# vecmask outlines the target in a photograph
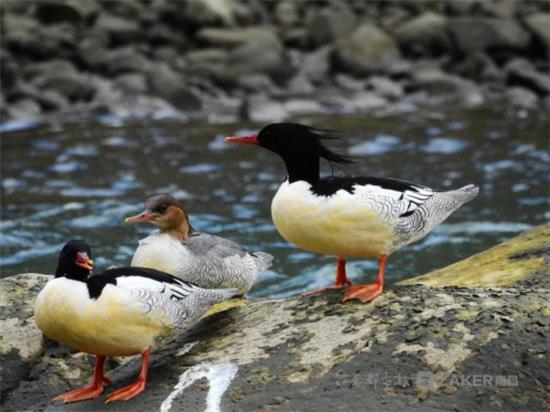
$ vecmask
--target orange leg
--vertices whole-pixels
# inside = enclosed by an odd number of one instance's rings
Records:
[[[353,299],[357,299],[364,303],[374,300],[378,296],[382,293],[384,284],[384,277],[386,264],[387,260],[387,256],[385,255],[380,258],[379,263],[379,270],[376,283],[375,284],[361,285],[353,286],[348,288],[345,292],[343,301],[345,301]]]
[[[337,289],[348,286],[352,285],[351,281],[347,278],[345,264],[346,264],[345,259],[339,257],[337,260],[337,269],[335,283],[334,285],[318,289],[304,293],[302,296],[312,296],[320,294],[327,291]]]
[[[135,397],[143,392],[145,388],[147,379],[148,369],[148,363],[150,355],[150,349],[147,349],[142,355],[142,367],[140,373],[136,382],[132,384],[122,388],[108,395],[106,402],[107,403],[118,400],[127,401]]]
[[[112,382],[108,378],[104,376],[103,367],[105,359],[105,356],[96,355],[96,360],[92,384],[86,387],[70,391],[66,393],[53,398],[53,401],[63,401],[67,403],[97,398],[103,391],[103,384],[111,384]]]

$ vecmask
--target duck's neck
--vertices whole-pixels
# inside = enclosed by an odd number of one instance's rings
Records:
[[[320,161],[319,156],[315,154],[292,153],[290,154],[286,154],[282,157],[285,163],[288,172],[289,184],[298,181],[305,181],[313,185],[319,181],[320,177]]]
[[[182,213],[181,217],[168,226],[160,228],[160,233],[167,234],[176,239],[180,241],[187,241],[194,231],[189,221],[189,219],[186,213]]]

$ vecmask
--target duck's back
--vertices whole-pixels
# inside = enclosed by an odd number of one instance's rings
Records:
[[[272,256],[262,252],[251,253],[235,242],[213,235],[202,233],[195,233],[186,241],[181,241],[167,234],[162,234],[158,232],[141,241],[132,261],[132,266],[146,267],[164,271],[184,280],[205,288],[237,288],[242,295],[249,290],[259,274],[271,265]]]

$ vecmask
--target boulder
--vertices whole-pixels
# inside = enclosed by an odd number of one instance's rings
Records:
[[[516,86],[522,86],[530,89],[541,95],[545,95],[550,94],[550,75],[538,72],[535,69],[529,61],[521,58],[516,58],[509,62],[505,67],[506,78],[508,84]]]
[[[298,24],[300,20],[299,7],[296,2],[292,1],[285,0],[277,3],[274,10],[274,16],[277,23],[286,28],[294,26]]]
[[[114,76],[122,73],[133,72],[146,72],[151,64],[147,58],[139,51],[137,47],[130,45],[131,46],[122,47],[110,50],[99,57],[101,60],[97,63],[107,75]]]
[[[191,0],[187,1],[176,1],[156,2],[152,5],[159,15],[161,20],[170,24],[175,28],[184,29],[189,32],[193,32],[202,27],[207,26],[233,25],[235,18],[234,14],[236,5],[229,0]]]
[[[461,53],[469,53],[477,51],[496,49],[505,49],[520,50],[524,49],[529,45],[530,39],[529,33],[519,24],[515,20],[508,19],[477,17],[461,17],[448,20],[447,28],[452,39],[457,49]]]
[[[530,90],[522,87],[512,87],[506,89],[506,97],[509,102],[514,106],[521,109],[525,109],[534,110],[539,107],[539,100],[536,94]]]
[[[142,73],[127,73],[116,77],[115,82],[114,80],[115,85],[127,94],[136,95],[144,94],[148,89],[148,87],[145,75]]]
[[[183,77],[171,69],[170,66],[164,63],[159,63],[152,66],[148,73],[148,81],[150,89],[154,95],[159,97],[167,101],[177,108],[186,111],[192,112],[201,110],[202,106],[201,100],[197,94],[185,83]]]
[[[450,50],[451,46],[446,28],[446,17],[429,11],[402,24],[395,32],[395,36],[402,50],[412,55],[438,55]]]
[[[361,76],[373,73],[387,71],[390,66],[400,59],[400,55],[399,50],[391,37],[374,25],[367,22],[360,26],[348,36],[336,42],[333,55],[335,67],[356,75]]]
[[[252,41],[255,39],[262,38],[274,44],[278,42],[277,36],[275,32],[272,28],[263,26],[255,26],[257,27],[235,28],[204,28],[198,31],[196,35],[196,39],[203,44],[209,47],[220,48],[226,48],[231,49],[242,45]]]
[[[550,53],[550,13],[536,13],[525,17],[525,23],[528,28],[546,48],[547,53]]]
[[[309,16],[306,27],[312,44],[317,46],[330,43],[347,35],[357,26],[357,20],[355,15],[349,8],[345,2],[332,2],[329,6],[314,12]]]
[[[87,101],[91,100],[95,93],[95,89],[90,83],[88,75],[67,71],[69,72],[46,72],[34,79],[32,83],[36,87],[44,90],[49,89],[57,92],[71,101]]]
[[[146,392],[127,403],[117,402],[104,405],[104,395],[94,400],[65,405],[50,403],[53,396],[88,382],[93,367],[91,357],[72,353],[53,345],[44,346],[44,356],[35,359],[25,377],[15,389],[7,391],[2,407],[4,411],[33,410],[59,411],[134,410],[139,411],[212,410],[363,410],[366,400],[373,410],[437,411],[442,409],[465,410],[490,410],[503,407],[510,410],[542,410],[547,401],[546,380],[548,373],[548,347],[547,343],[550,273],[547,227],[508,242],[505,247],[511,253],[495,254],[494,250],[476,257],[451,276],[441,273],[442,281],[430,286],[399,284],[387,287],[384,294],[371,303],[341,302],[342,290],[314,297],[300,297],[283,300],[256,300],[205,319],[191,331],[164,343],[153,352]],[[106,364],[106,373],[113,381],[106,393],[135,381],[140,365],[140,358],[117,358]],[[40,287],[29,289],[24,286],[18,288],[20,299],[12,310],[29,310]],[[11,279],[0,280],[1,291],[22,276],[34,278],[41,275],[19,275]],[[469,287],[441,286],[457,276]],[[506,278],[507,287],[498,287],[500,276]],[[30,318],[21,328],[30,328]],[[2,301],[2,310],[11,303]],[[431,273],[432,282],[439,276]]]

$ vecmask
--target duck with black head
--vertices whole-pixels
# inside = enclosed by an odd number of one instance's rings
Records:
[[[328,140],[335,140],[339,137],[331,131],[294,123],[274,123],[263,128],[257,135],[226,137],[225,141],[259,146],[278,154],[285,163],[288,175],[272,200],[271,209],[274,224],[283,238],[307,251],[335,256],[337,260],[336,280],[333,286],[312,292],[318,293],[328,289],[345,287],[344,300],[357,299],[363,302],[371,301],[382,293],[387,258],[391,254],[409,244],[423,238],[463,204],[475,198],[479,188],[471,184],[452,191],[438,192],[424,186],[403,180],[385,177],[355,176],[344,177],[320,175],[320,160],[324,159],[330,162],[339,164],[352,163],[352,159],[328,148],[324,142]],[[352,286],[346,274],[345,261],[351,257],[378,259],[379,268],[376,284]]]
[[[164,271],[184,280],[206,288],[237,288],[242,296],[248,292],[259,275],[270,267],[273,257],[269,254],[262,252],[250,252],[235,242],[213,235],[196,231],[192,226],[184,206],[171,195],[164,194],[148,198],[145,202],[145,210],[139,214],[125,219],[126,223],[147,222],[159,227],[146,238],[140,240],[131,262],[132,266],[147,267]]]
[[[107,398],[107,402],[132,399],[144,391],[147,379],[149,358],[152,347],[160,339],[180,330],[186,330],[199,320],[211,305],[221,302],[237,294],[237,289],[204,289],[159,271],[135,267],[123,267],[107,270],[90,277],[93,264],[90,246],[84,240],[71,240],[61,250],[54,279],[50,280],[37,296],[34,309],[36,323],[45,335],[78,351],[94,354],[96,359],[92,384],[55,397],[55,401],[73,402],[96,398],[102,394],[105,384],[112,383],[104,374],[103,367],[106,356],[127,356],[142,354],[142,367],[137,381],[110,394]]]

